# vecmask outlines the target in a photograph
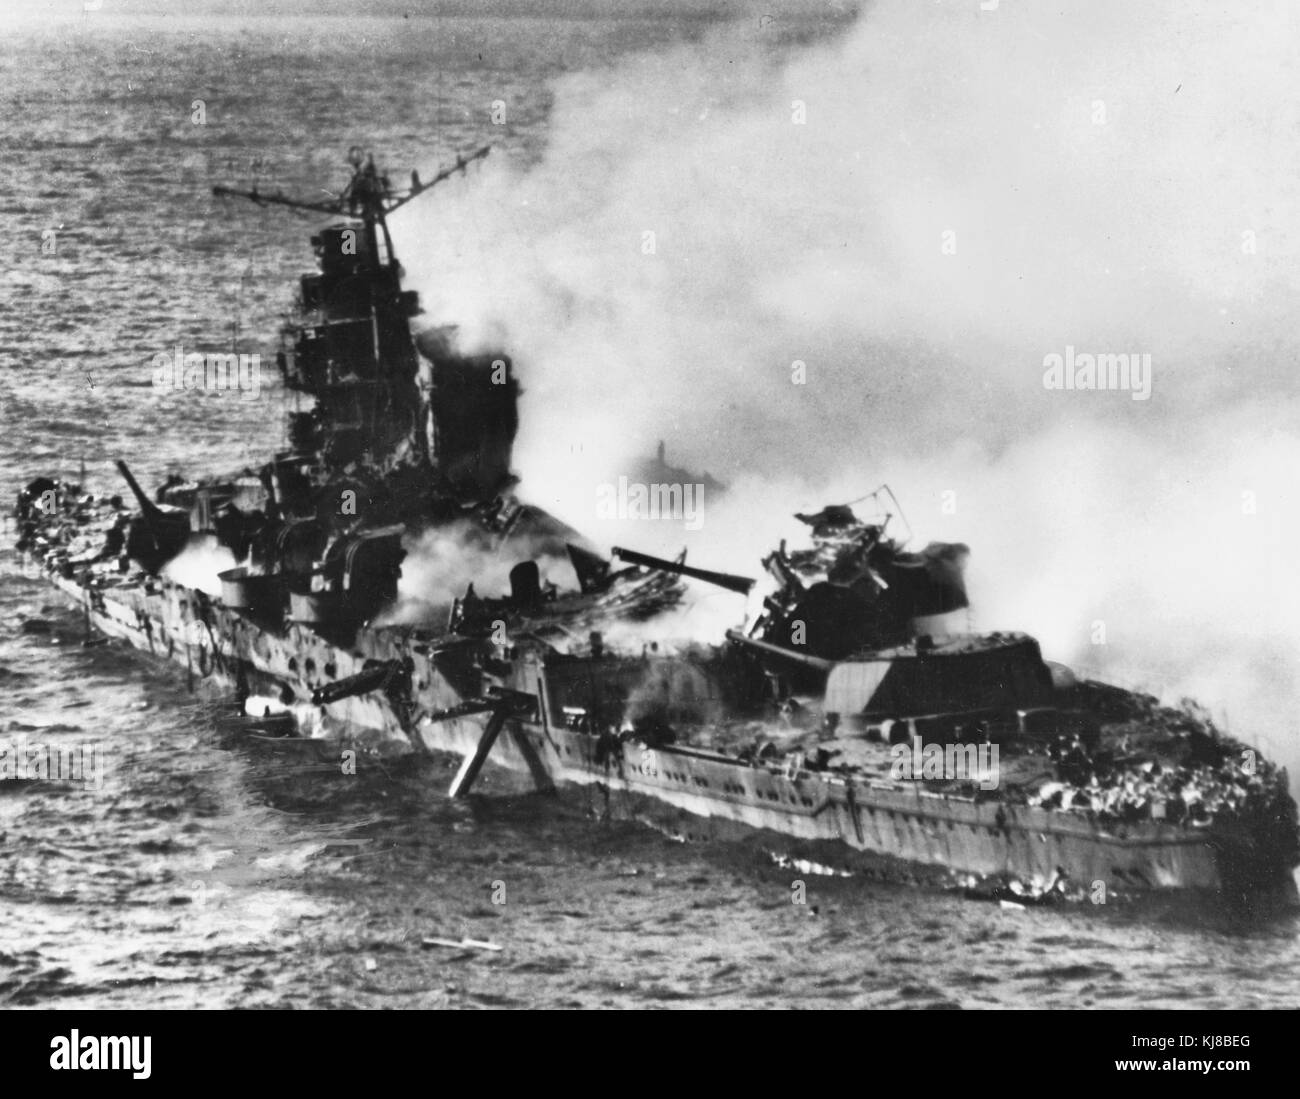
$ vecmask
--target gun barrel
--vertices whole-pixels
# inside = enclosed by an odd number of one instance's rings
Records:
[[[165,511],[146,495],[124,461],[119,459],[115,464],[126,481],[140,508],[144,525],[155,549],[172,553],[179,552],[189,531],[189,517],[187,513],[176,511]]]
[[[162,513],[160,508],[146,495],[124,461],[119,459],[115,464],[130,488],[147,520],[152,526],[152,521],[161,517]]]
[[[795,652],[781,646],[751,638],[737,630],[732,629],[726,632],[726,637],[731,642],[776,656],[817,670],[829,672],[834,666],[835,661]]]
[[[737,575],[695,568],[681,563],[655,557],[632,550],[614,547],[611,554],[626,562],[701,580],[746,596],[754,585],[755,580]]]
[[[400,662],[385,662],[356,674],[322,686],[314,690],[311,697],[313,704],[326,705],[357,695],[368,693],[382,687],[391,676],[398,674],[400,667]]]

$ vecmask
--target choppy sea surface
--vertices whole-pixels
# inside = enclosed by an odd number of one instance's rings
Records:
[[[188,689],[184,673],[112,646],[84,647],[81,618],[5,551],[0,554],[0,738],[101,752],[103,781],[0,782],[0,1005],[11,1007],[449,1006],[1294,1007],[1300,1004],[1300,945],[1294,920],[1240,924],[1214,914],[1105,908],[1017,911],[870,881],[801,875],[773,864],[757,846],[682,846],[635,824],[591,820],[579,808],[509,790],[492,776],[463,804],[445,798],[451,770],[431,761],[363,762],[358,773],[249,742],[222,697]],[[0,26],[0,81],[7,154],[0,162],[0,492],[6,502],[35,474],[86,470],[91,490],[120,492],[111,460],[126,456],[147,486],[174,469],[226,469],[260,461],[283,442],[284,395],[272,388],[254,402],[154,390],[151,357],[174,348],[271,350],[297,274],[309,266],[310,219],[212,198],[212,183],[259,180],[301,193],[344,182],[343,153],[355,143],[381,150],[388,165],[431,168],[487,140],[526,163],[545,147],[551,78],[701,33],[704,24],[663,21],[86,19]],[[502,949],[426,947],[425,938],[487,940]],[[510,103],[509,124],[488,130],[491,101]],[[807,904],[791,904],[794,877],[807,880]]]

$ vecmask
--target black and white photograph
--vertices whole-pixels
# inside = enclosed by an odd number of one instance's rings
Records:
[[[1090,1054],[1108,1075],[1249,1073],[1260,1041],[1238,1011],[1300,1008],[1300,67],[1300,6],[1277,0],[2,0],[0,408],[0,1008],[48,1014],[34,1066],[148,1079],[165,1039],[114,1021],[118,1012],[155,1011],[201,1029],[200,1011],[711,1011],[1002,1009],[1128,1015]],[[1196,1021],[1145,1025],[1141,1014],[1191,1010]]]

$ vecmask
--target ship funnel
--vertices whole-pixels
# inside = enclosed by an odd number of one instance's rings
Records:
[[[511,569],[509,576],[511,586],[512,600],[518,606],[533,606],[541,601],[540,572],[537,562],[530,560],[518,564]]]

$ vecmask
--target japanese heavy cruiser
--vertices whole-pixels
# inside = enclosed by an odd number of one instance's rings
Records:
[[[33,480],[17,499],[18,548],[83,609],[93,628],[233,690],[261,733],[277,720],[294,737],[332,746],[451,754],[463,760],[449,792],[465,797],[489,764],[602,813],[636,816],[683,838],[761,836],[778,853],[829,869],[963,886],[974,894],[1033,901],[1180,891],[1296,903],[1297,815],[1284,772],[1220,731],[1193,705],[1170,710],[1152,697],[1085,680],[1043,660],[1036,640],[1021,634],[973,634],[965,628],[964,546],[934,544],[912,553],[897,533],[892,493],[802,516],[809,547],[775,550],[764,562],[768,592],[746,628],[670,646],[637,639],[637,623],[672,612],[689,584],[711,584],[736,594],[738,624],[759,581],[618,548],[609,553],[517,496],[511,462],[519,393],[508,354],[462,352],[453,329],[412,330],[418,296],[403,288],[387,215],[487,152],[483,148],[427,182],[399,189],[359,151],[346,190],[327,202],[216,188],[258,203],[310,210],[330,220],[312,240],[319,270],[301,278],[299,315],[276,358],[286,389],[311,397],[312,408],[289,415],[289,448],[255,469],[192,481],[173,475],[151,499],[119,462],[135,506],[56,477]],[[438,530],[472,553],[510,565],[508,589],[487,591],[485,574],[432,615],[401,616],[403,565],[413,538]],[[198,548],[219,549],[230,566],[196,583],[175,566]],[[567,561],[566,580],[545,579],[538,561]]]

